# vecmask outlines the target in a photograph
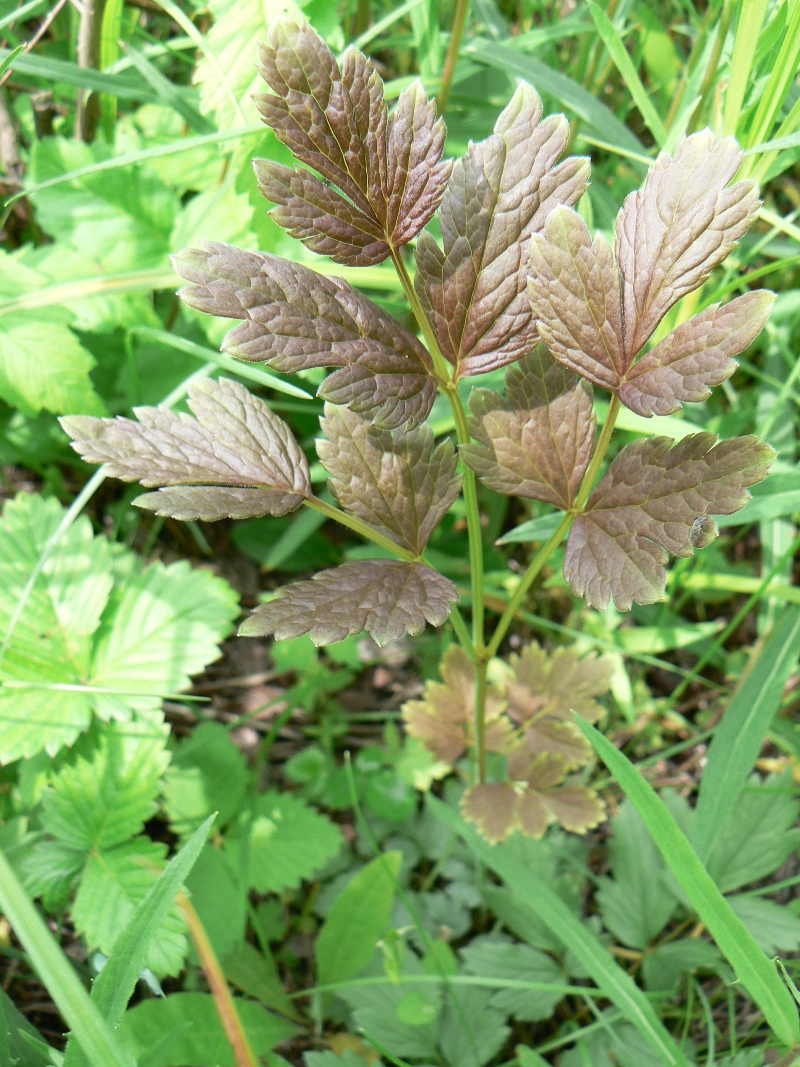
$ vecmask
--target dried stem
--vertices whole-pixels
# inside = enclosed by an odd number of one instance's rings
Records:
[[[457,0],[452,30],[443,68],[440,88],[436,100],[439,114],[443,114],[448,103],[462,38],[469,7],[469,0]]]
[[[198,915],[185,893],[182,891],[178,894],[177,901],[185,920],[194,946],[196,950],[211,991],[219,1017],[234,1053],[237,1067],[259,1067],[259,1062],[251,1048],[221,967]]]

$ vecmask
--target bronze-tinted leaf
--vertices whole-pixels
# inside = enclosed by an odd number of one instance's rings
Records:
[[[672,158],[662,153],[648,175],[643,189],[628,196],[617,220],[616,247],[622,279],[625,329],[625,352],[631,360],[641,349],[663,317],[679,298],[699,287],[732,250],[750,226],[760,205],[755,184],[746,180],[726,188],[740,167],[742,155],[732,137],[718,142],[709,129],[682,139]]]
[[[550,823],[557,822],[570,832],[583,833],[602,822],[605,812],[604,805],[595,792],[586,786],[562,784],[569,766],[558,755],[545,754],[532,758],[525,748],[514,750],[508,758],[509,781],[488,783],[471,787],[462,798],[461,806],[464,817],[477,825],[484,837],[493,844],[505,839],[516,830],[536,839],[543,837]]]
[[[336,189],[305,173],[257,161],[256,171],[263,194],[279,206],[272,216],[315,250],[351,266],[377,263],[418,234],[436,210],[449,174],[449,164],[441,162],[445,136],[444,125],[419,82],[402,92],[392,116],[388,116],[382,80],[363,54],[349,47],[339,66],[332,52],[308,24],[280,18],[272,26],[267,44],[261,44],[259,70],[274,93],[256,95],[255,102],[265,121],[301,162],[312,168]]]
[[[686,557],[700,544],[707,544],[712,527],[703,521],[707,516],[732,514],[742,508],[749,498],[747,487],[764,479],[776,453],[752,436],[719,442],[714,434],[700,433],[686,437],[676,444],[664,437],[640,440],[623,448],[589,498],[586,511],[577,517],[570,533],[563,572],[574,591],[595,607],[605,609],[612,598],[618,609],[627,611],[633,602],[647,604],[662,598],[666,581],[664,566],[669,554]]]
[[[423,631],[426,621],[434,626],[442,626],[459,596],[453,583],[424,564],[399,562],[385,559],[372,559],[347,563],[334,569],[321,571],[310,581],[303,581],[281,588],[274,600],[259,606],[241,626],[239,633],[244,636],[272,636],[281,641],[308,633],[315,644],[323,646],[367,630],[380,646],[399,639],[404,633],[415,634]]]
[[[591,387],[550,357],[542,344],[506,372],[506,397],[489,390],[475,389],[470,396],[470,431],[475,443],[460,447],[460,455],[488,487],[498,492],[546,501],[566,510],[571,507],[591,456],[595,429]]]
[[[518,724],[528,724],[531,720],[546,717],[572,722],[574,712],[591,723],[597,722],[604,714],[604,709],[595,698],[608,692],[614,667],[612,659],[605,657],[599,657],[593,653],[582,655],[571,647],[559,647],[550,655],[535,642],[531,642],[518,654],[512,654],[508,660],[514,677],[506,684],[510,715]]]
[[[679,326],[634,364],[619,391],[620,399],[630,408],[643,416],[668,415],[678,410],[681,402],[700,402],[710,396],[710,388],[727,379],[737,366],[733,358],[749,346],[766,322],[775,297],[765,289],[744,294],[722,307],[716,304]]]
[[[294,237],[302,241],[314,252],[328,256],[337,262],[351,266],[368,266],[378,264],[386,258],[388,250],[382,229],[375,220],[366,215],[309,171],[300,171],[266,160],[256,159],[254,169],[262,194],[277,206],[270,212],[273,219]]]
[[[343,280],[323,276],[300,265],[265,253],[246,252],[230,246],[211,242],[198,249],[186,249],[172,259],[177,273],[191,283],[179,292],[187,304],[209,314],[245,320],[225,337],[222,348],[241,360],[265,362],[277,370],[291,373],[318,366],[343,368],[327,378],[320,392],[330,400],[346,400],[353,409],[372,413],[376,425],[392,429],[404,423],[416,425],[428,416],[436,394],[436,384],[430,373],[430,358],[415,336]]]
[[[274,490],[220,486],[170,486],[137,497],[133,502],[135,506],[154,511],[158,515],[185,521],[197,520],[216,521],[226,517],[239,520],[267,515],[281,516],[300,505],[302,498],[289,497],[286,493]]]
[[[327,405],[321,425],[327,439],[317,441],[317,453],[330,478],[330,487],[342,507],[415,554],[421,554],[433,530],[447,511],[459,492],[461,479],[456,472],[457,461],[451,442],[445,441],[436,449],[432,431],[428,425],[397,433],[377,430],[365,419],[351,411]]]
[[[566,207],[558,207],[548,216],[543,232],[532,236],[530,246],[530,264],[529,293],[540,336],[556,359],[595,384],[614,390],[618,386],[633,359],[625,355],[622,346],[622,312],[619,276],[611,246],[599,232],[592,241],[587,225],[576,212]]]
[[[128,481],[140,481],[145,487],[214,486],[214,490],[197,491],[192,498],[185,493],[145,494],[142,505],[162,513],[184,518],[187,510],[198,512],[194,517],[221,517],[226,500],[233,510],[223,513],[236,516],[281,515],[298,507],[311,492],[307,459],[285,423],[261,400],[235,381],[199,379],[189,387],[189,405],[196,418],[161,408],[135,408],[138,421],[125,418],[107,419],[73,415],[60,421],[73,440],[73,446],[87,462],[104,463],[106,474]]]
[[[479,374],[518,360],[536,344],[536,326],[525,294],[528,236],[540,228],[555,205],[575,203],[587,185],[589,169],[586,159],[569,158],[557,163],[568,142],[569,126],[564,116],[552,116],[541,122],[542,104],[532,87],[522,84],[496,123],[494,133],[482,143],[470,145],[467,155],[456,163],[439,214],[443,248],[427,233],[418,241],[416,287],[444,355],[457,369],[457,376]]]
[[[440,760],[453,764],[474,744],[474,728],[476,677],[474,665],[464,650],[458,646],[450,646],[443,657],[440,667],[443,683],[426,681],[423,699],[405,702],[402,709],[403,720],[408,734],[423,741],[427,748]],[[513,730],[508,720],[503,714],[505,703],[499,689],[489,684],[486,699],[486,746],[488,751],[503,752],[509,747]]]

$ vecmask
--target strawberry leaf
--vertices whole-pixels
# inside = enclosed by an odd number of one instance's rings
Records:
[[[622,282],[625,329],[625,353],[633,360],[665,314],[683,296],[699,287],[732,250],[750,226],[760,205],[755,184],[747,180],[725,188],[739,169],[743,158],[734,139],[716,140],[709,129],[680,140],[673,157],[661,153],[648,175],[643,189],[628,195],[616,223],[616,249]]]
[[[585,597],[592,606],[605,610],[612,599],[619,610],[629,610],[632,603],[649,604],[663,597],[666,581],[665,565],[669,554],[688,558],[695,548],[706,546],[716,534],[716,524],[707,516],[732,514],[742,508],[750,496],[746,488],[764,479],[776,453],[752,436],[719,442],[714,434],[701,433],[688,436],[676,444],[664,437],[640,440],[622,449],[590,497],[585,512],[577,517],[570,533],[563,571],[574,592]]]
[[[341,279],[324,277],[305,267],[265,253],[246,252],[227,245],[209,242],[199,249],[187,249],[172,258],[177,273],[191,284],[179,292],[189,306],[213,315],[246,320],[227,335],[222,348],[238,359],[267,363],[274,369],[291,373],[316,367],[342,368],[327,378],[318,392],[326,398],[372,416],[377,426],[390,429],[404,424],[417,425],[428,416],[436,395],[436,384],[431,374],[430,357],[412,333]]]
[[[451,166],[441,161],[445,135],[444,125],[419,82],[403,91],[391,117],[386,106],[382,80],[364,55],[351,47],[345,52],[340,66],[328,46],[306,22],[299,25],[283,17],[272,25],[267,44],[261,44],[259,70],[273,92],[253,98],[264,120],[299,160],[324,178],[257,160],[256,172],[263,195],[277,204],[272,217],[315,251],[332,256],[337,262],[355,266],[379,263],[419,233],[433,215],[441,199]]]
[[[720,384],[732,374],[737,365],[732,358],[748,347],[764,326],[776,296],[768,291],[760,290],[747,293],[721,307],[716,304],[679,326],[633,365],[619,391],[620,399],[631,409],[644,416],[672,414],[680,408],[680,402],[701,402],[710,395],[710,387]]]
[[[309,633],[313,642],[319,646],[333,643],[366,630],[380,646],[399,639],[404,633],[417,634],[423,630],[426,621],[435,627],[443,624],[458,596],[455,585],[426,565],[381,559],[372,559],[347,563],[334,569],[319,572],[312,580],[300,582],[280,589],[275,599],[258,607],[239,629],[242,636],[263,636],[272,634],[280,641]]]
[[[456,366],[456,376],[484,373],[517,360],[534,346],[537,327],[525,294],[527,245],[530,234],[540,229],[555,204],[576,202],[588,183],[589,165],[586,159],[572,158],[556,163],[568,143],[569,129],[565,116],[551,116],[541,122],[542,104],[537,92],[523,82],[497,121],[492,136],[476,145],[471,143],[467,155],[456,163],[438,215],[444,244],[441,250],[430,234],[423,234],[418,242],[416,288],[445,357]]]
[[[462,478],[456,473],[457,460],[451,443],[446,441],[435,449],[433,433],[427,424],[400,434],[374,429],[367,420],[350,411],[328,405],[321,426],[328,439],[317,441],[317,453],[330,478],[330,488],[342,507],[417,555],[421,554],[432,532],[449,508],[459,491]]]
[[[475,443],[460,447],[459,454],[490,489],[507,495],[522,496],[549,502],[565,510],[571,507],[591,456],[595,427],[591,388],[550,357],[542,344],[506,372],[506,399],[496,392],[480,389],[473,390],[470,399],[470,431]]]
[[[311,492],[307,459],[285,423],[262,401],[241,385],[228,379],[199,379],[189,387],[189,405],[197,418],[160,408],[135,408],[139,422],[126,418],[106,419],[82,416],[63,417],[62,426],[73,439],[73,446],[86,461],[104,463],[106,473],[126,481],[140,481],[144,486],[193,487],[176,492],[172,488],[138,498],[135,504],[178,518],[244,517],[285,514],[297,508]]]

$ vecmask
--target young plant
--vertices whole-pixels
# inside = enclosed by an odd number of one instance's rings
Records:
[[[683,139],[672,156],[660,154],[640,191],[630,194],[618,216],[614,248],[572,209],[589,183],[589,160],[561,157],[570,139],[565,116],[542,117],[542,103],[532,87],[521,84],[488,137],[453,164],[442,160],[445,128],[419,83],[404,91],[389,115],[380,78],[363,55],[351,48],[340,63],[309,26],[281,19],[261,47],[259,69],[271,91],[254,99],[265,121],[302,165],[296,169],[257,159],[255,171],[275,221],[313,250],[351,267],[393,260],[424,342],[348,284],[275,256],[212,243],[174,257],[186,304],[209,314],[242,320],[222,342],[226,353],[287,373],[333,367],[318,392],[327,402],[317,453],[339,508],[313,494],[307,458],[285,424],[263,400],[232,380],[200,381],[190,391],[190,416],[156,408],[137,408],[137,420],[73,417],[62,420],[80,455],[117,477],[152,488],[136,504],[182,520],[280,516],[306,505],[362,535],[385,554],[340,566],[283,588],[243,623],[240,633],[285,639],[307,633],[320,645],[366,630],[381,644],[451,619],[464,651],[447,655],[444,684],[461,693],[461,720],[454,722],[436,688],[406,714],[412,729],[453,761],[467,746],[473,750],[476,782],[464,808],[494,840],[518,826],[538,836],[552,815],[571,826],[554,797],[566,772],[583,762],[587,749],[561,711],[535,731],[511,692],[542,652],[532,645],[514,663],[501,714],[486,671],[533,581],[567,534],[564,574],[572,590],[599,609],[652,603],[664,596],[668,556],[689,556],[717,536],[713,517],[740,510],[773,461],[773,450],[752,436],[720,441],[712,433],[694,433],[677,442],[655,435],[624,446],[602,473],[621,404],[646,417],[671,414],[725,380],[767,319],[773,295],[759,290],[702,311],[647,347],[676,301],[699,288],[748,230],[760,205],[753,181],[730,184],[743,159],[733,139],[717,141],[708,130]],[[534,557],[490,637],[485,632],[482,534],[476,480],[495,492],[542,501],[563,513],[556,530]],[[472,632],[459,614],[456,586],[425,559],[427,540],[459,493],[463,493],[469,536]],[[451,404],[459,452],[448,439],[437,445],[426,421],[438,392]],[[462,380],[507,366],[505,394],[475,388],[465,411],[459,390]],[[596,798],[565,785],[582,810],[572,827],[583,829],[599,817]],[[487,782],[487,748],[506,754],[510,783]],[[612,395],[598,436],[592,386]],[[542,667],[526,698],[534,703],[548,694]],[[413,282],[402,248],[417,237]],[[424,228],[437,211],[441,243]]]

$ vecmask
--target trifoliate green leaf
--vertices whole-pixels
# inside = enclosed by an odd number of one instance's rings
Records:
[[[228,731],[220,723],[208,722],[196,728],[187,740],[177,747],[165,777],[164,792],[164,804],[174,831],[182,836],[192,833],[209,814],[217,811],[216,828],[224,827],[239,811],[244,800],[248,771],[246,762],[239,748],[232,742]]]
[[[563,985],[566,978],[559,964],[548,954],[526,945],[478,937],[460,952],[470,973],[514,980]],[[509,989],[496,991],[490,999],[490,1005],[521,1021],[533,1022],[550,1017],[555,1007],[564,998],[560,991]]]

